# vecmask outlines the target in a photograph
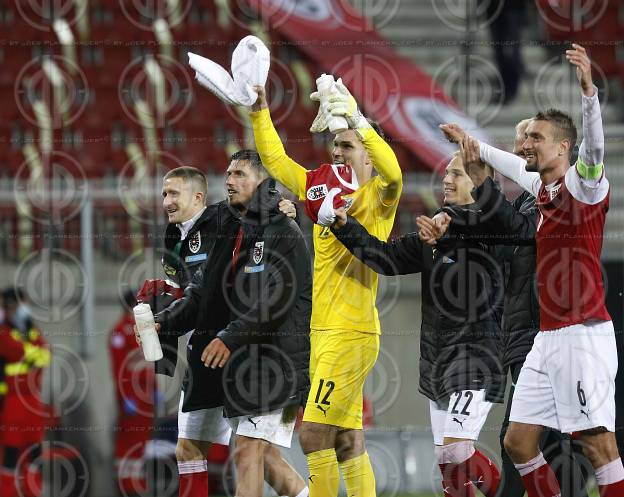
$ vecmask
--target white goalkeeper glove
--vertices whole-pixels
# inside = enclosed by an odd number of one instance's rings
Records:
[[[341,192],[341,188],[332,188],[328,193],[322,203],[319,209],[317,216],[317,224],[324,226],[329,227],[334,224],[336,217],[334,206],[334,200],[335,196]]]
[[[328,112],[334,117],[343,117],[346,119],[350,129],[359,130],[370,129],[371,127],[369,123],[359,109],[356,101],[342,82],[342,77],[336,81],[336,88],[338,91],[330,96],[328,100],[329,101]]]
[[[319,109],[317,115],[314,120],[310,128],[310,132],[315,133],[322,133],[328,129],[328,116],[327,109],[323,109],[323,105],[321,103],[321,97],[319,91],[314,91],[310,96],[310,100],[319,102]]]

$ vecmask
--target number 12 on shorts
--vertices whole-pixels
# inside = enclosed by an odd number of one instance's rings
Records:
[[[319,382],[319,386],[316,395],[315,399],[315,403],[329,406],[330,404],[329,397],[333,391],[335,387],[335,382],[321,378]],[[325,386],[326,391],[324,395],[321,400],[321,395]]]

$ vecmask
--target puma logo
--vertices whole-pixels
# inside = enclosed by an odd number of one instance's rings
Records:
[[[580,412],[586,416],[589,421],[589,411],[586,412],[585,410],[581,409]]]
[[[317,476],[315,475],[310,475],[308,478],[308,480],[311,482],[309,483],[313,483],[313,477]]]
[[[260,421],[260,419],[256,422],[253,421],[251,417],[248,417],[248,421],[252,424],[253,424],[255,429],[257,429],[257,425]]]
[[[458,423],[461,427],[463,430],[463,421],[458,420],[455,416],[453,419],[453,421]]]
[[[325,417],[327,412],[330,407],[328,407],[325,409],[319,405],[317,403],[316,407],[322,411]]]

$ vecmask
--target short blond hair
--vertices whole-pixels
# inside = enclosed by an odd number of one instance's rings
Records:
[[[515,129],[516,134],[520,134],[521,132],[525,131],[528,126],[533,120],[532,118],[528,118],[522,120],[516,124]]]
[[[196,168],[191,166],[180,166],[182,167],[175,168],[166,173],[163,179],[163,182],[171,178],[182,178],[185,183],[189,182],[193,184],[196,192],[202,193],[204,201],[204,203],[206,202],[208,187],[207,179],[203,172]]]

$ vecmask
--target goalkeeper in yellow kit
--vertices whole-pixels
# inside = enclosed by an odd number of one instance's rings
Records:
[[[380,325],[375,304],[378,280],[377,274],[354,258],[326,227],[314,225],[314,247],[315,251],[311,327],[310,391],[300,432],[300,442],[308,460],[310,497],[334,497],[338,495],[339,467],[350,497],[370,497],[375,495],[375,479],[365,446],[362,428],[363,386],[367,376],[374,366],[379,350]],[[338,91],[330,100],[326,118],[341,116],[347,119],[350,129],[335,134],[331,160],[335,164],[348,164],[357,176],[358,189],[344,198],[351,214],[372,234],[382,240],[387,240],[392,228],[402,187],[402,174],[394,152],[358,109],[356,102],[342,83],[338,81]],[[306,196],[306,181],[309,171],[288,157],[271,120],[264,87],[254,87],[259,96],[250,113],[257,149],[264,165],[271,175],[303,200]],[[373,168],[378,174],[373,177]]]

